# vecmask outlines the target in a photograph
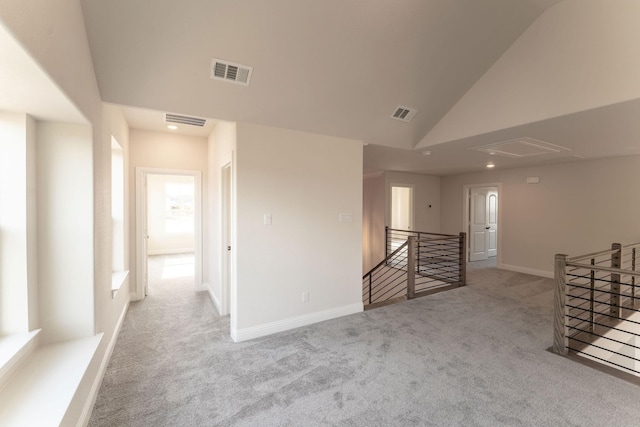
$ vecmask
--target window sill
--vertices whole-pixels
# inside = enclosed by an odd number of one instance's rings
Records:
[[[46,426],[58,426],[62,421],[101,341],[103,333],[95,336],[39,347],[33,353],[11,378],[8,384],[0,392],[0,417],[3,425]]]
[[[36,338],[41,330],[39,329],[32,332],[19,334],[15,334],[3,337],[0,337],[0,390],[4,389],[14,374],[19,370],[21,366],[32,353],[37,346],[37,342]]]
[[[112,273],[112,286],[111,288],[112,298],[114,298],[118,290],[120,289],[127,279],[129,274],[129,273],[128,269],[127,271],[117,271]]]

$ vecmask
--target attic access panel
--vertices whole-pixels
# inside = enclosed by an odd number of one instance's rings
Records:
[[[538,140],[526,137],[476,147],[468,148],[471,150],[484,152],[492,155],[496,155],[514,158],[520,158],[529,157],[546,154],[553,154],[571,151],[569,148],[564,147]]]

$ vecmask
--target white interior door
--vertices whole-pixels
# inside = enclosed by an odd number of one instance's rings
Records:
[[[470,251],[469,260],[474,261],[485,260],[491,257],[495,257],[497,253],[498,194],[497,190],[493,188],[472,188],[470,191],[469,220]]]
[[[139,255],[144,260],[137,265],[141,270],[140,276],[139,276],[142,281],[142,285],[143,293],[142,297],[146,297],[148,294],[148,241],[149,237],[148,222],[148,216],[147,179],[147,174],[142,174],[141,181],[142,179],[142,187],[141,189],[143,196],[139,205],[139,214],[142,219],[142,226],[143,228],[142,233],[141,246]]]
[[[496,257],[497,253],[498,213],[498,192],[494,189],[489,189],[487,192],[487,215],[488,220],[485,229],[488,236],[488,242],[487,257]]]

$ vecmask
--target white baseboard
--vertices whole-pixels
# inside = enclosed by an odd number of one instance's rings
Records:
[[[219,300],[215,294],[212,287],[210,283],[206,283],[202,285],[206,291],[207,291],[210,297],[211,298],[216,309],[219,314],[221,313],[221,304]]]
[[[87,427],[93,407],[96,401],[98,392],[103,380],[107,367],[112,355],[116,342],[124,321],[130,302],[130,297],[126,302],[118,320],[116,326],[106,350],[97,375],[94,380],[80,418],[78,422],[78,426]]]
[[[167,255],[178,254],[189,253],[193,253],[196,251],[192,248],[179,248],[177,249],[168,249],[152,250],[148,250],[148,255],[152,256],[153,255]]]
[[[234,342],[240,342],[289,330],[340,317],[361,312],[363,311],[363,303],[357,303],[349,305],[327,310],[311,313],[260,325],[242,329],[231,329],[231,337]]]
[[[554,273],[549,271],[534,269],[523,267],[505,264],[498,264],[496,268],[500,269],[516,272],[533,275],[542,277],[547,278],[554,278]]]

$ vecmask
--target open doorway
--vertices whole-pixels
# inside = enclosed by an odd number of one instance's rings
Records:
[[[471,185],[464,186],[463,194],[465,206],[464,224],[463,228],[468,233],[468,246],[467,250],[469,262],[483,261],[490,262],[494,266],[499,263],[499,224],[500,184],[493,184]]]
[[[413,187],[409,186],[391,185],[391,228],[399,230],[413,230]]]
[[[135,298],[143,299],[154,285],[161,287],[172,286],[186,289],[201,290],[202,285],[201,192],[201,176],[199,171],[184,171],[162,170],[147,168],[136,168],[136,227],[137,247],[136,262],[137,276]]]
[[[387,247],[387,254],[391,253],[400,247],[407,239],[407,233],[404,232],[414,230],[414,190],[413,186],[397,184],[391,184],[391,193],[389,209],[391,230],[386,243]],[[394,232],[394,230],[400,230],[403,232]]]
[[[195,177],[191,175],[159,174],[149,173],[147,177],[147,260],[148,281],[145,294],[149,294],[149,287],[173,286],[178,284],[195,286]]]

